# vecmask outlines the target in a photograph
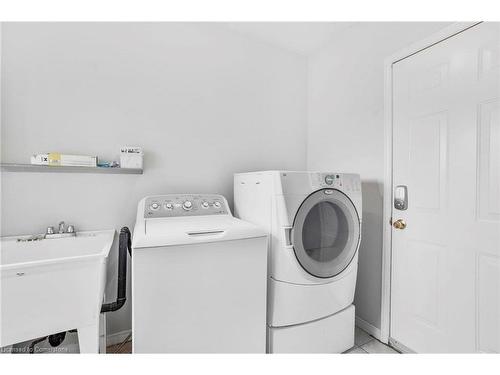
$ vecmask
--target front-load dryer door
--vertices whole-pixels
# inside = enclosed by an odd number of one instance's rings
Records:
[[[305,271],[318,278],[331,278],[341,273],[350,263],[357,251],[360,239],[360,222],[358,214],[351,200],[343,193],[334,189],[321,189],[308,196],[300,206],[294,219],[292,234],[292,244],[297,260]]]

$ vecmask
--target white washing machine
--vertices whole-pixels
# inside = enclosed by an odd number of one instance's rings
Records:
[[[220,195],[178,195],[148,196],[139,202],[132,244],[132,311],[133,353],[264,353],[266,349],[266,311],[267,233],[255,225],[235,218],[231,215],[226,199]]]
[[[361,230],[362,195],[360,178],[357,174],[310,172],[266,171],[235,174],[234,183],[235,215],[245,220],[259,225],[271,234],[269,243],[268,318],[268,351],[273,353],[282,352],[343,352],[354,345],[355,310],[353,304]]]

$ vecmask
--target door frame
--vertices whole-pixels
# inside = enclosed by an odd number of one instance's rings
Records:
[[[381,311],[381,319],[380,340],[389,345],[390,335],[391,311],[391,278],[392,256],[392,227],[391,222],[393,194],[392,188],[393,178],[393,79],[393,65],[396,63],[432,46],[469,29],[481,23],[482,22],[456,22],[428,37],[409,46],[386,58],[384,62],[384,180],[383,203],[383,233],[382,266]],[[401,347],[404,352],[409,349]]]

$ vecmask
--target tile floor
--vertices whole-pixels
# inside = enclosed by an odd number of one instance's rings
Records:
[[[349,354],[400,354],[390,347],[382,343],[369,334],[358,327],[355,327],[355,343],[354,347],[344,353]]]
[[[108,346],[106,349],[106,353],[109,354],[131,354],[132,352],[132,343],[131,341],[127,341],[127,342],[119,344]]]
[[[386,345],[382,343],[366,332],[356,326],[355,331],[355,346],[349,350],[344,353],[349,354],[398,354],[398,352]],[[114,354],[124,354],[131,353],[132,345],[131,341],[128,342],[107,347],[107,353]]]

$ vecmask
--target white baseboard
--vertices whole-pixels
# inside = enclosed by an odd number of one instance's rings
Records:
[[[374,337],[378,340],[380,341],[381,337],[381,333],[380,329],[376,327],[357,316],[356,315],[355,322],[356,326],[357,326]]]
[[[109,346],[119,344],[124,341],[131,332],[130,328],[129,330],[126,330],[108,335],[107,336],[106,345]]]

